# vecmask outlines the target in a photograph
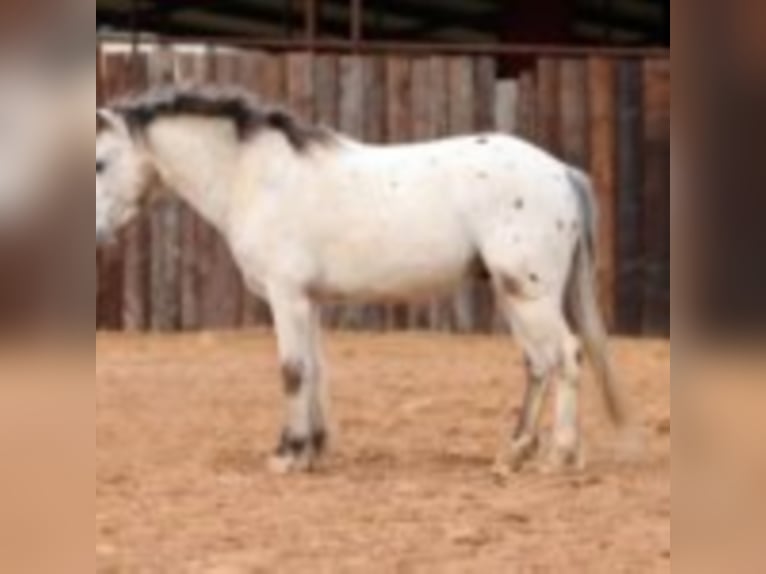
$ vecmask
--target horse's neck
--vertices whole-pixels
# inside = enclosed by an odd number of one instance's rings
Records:
[[[209,223],[221,232],[225,232],[228,220],[232,183],[240,154],[240,146],[234,129],[228,122],[208,119],[179,117],[158,121],[148,132],[150,152],[163,183],[182,197]]]

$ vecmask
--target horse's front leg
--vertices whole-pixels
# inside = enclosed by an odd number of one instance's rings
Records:
[[[275,472],[306,471],[312,469],[325,448],[327,439],[322,386],[322,366],[319,335],[320,326],[318,307],[304,294],[295,289],[274,288],[268,292],[276,329],[286,404],[286,417],[284,427],[277,448],[270,465]]]

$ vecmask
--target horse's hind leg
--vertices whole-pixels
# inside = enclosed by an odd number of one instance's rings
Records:
[[[270,292],[269,296],[276,328],[287,409],[285,424],[276,452],[271,462],[272,470],[283,473],[295,470],[311,470],[326,445],[326,424],[321,386],[322,370],[319,337],[319,321],[318,310],[307,297],[292,290],[277,289]]]
[[[581,442],[580,415],[580,389],[582,360],[582,353],[580,343],[567,326],[561,350],[560,364],[556,372],[557,387],[552,452],[551,450],[550,466],[552,470],[583,467],[584,459]]]
[[[513,434],[508,460],[513,470],[519,470],[524,463],[536,453],[539,447],[538,426],[548,390],[550,380],[544,372],[539,371],[537,365],[527,357],[525,361],[527,380],[523,403],[520,412],[518,421]]]
[[[535,454],[539,441],[539,424],[549,386],[554,383],[557,391],[552,456],[552,461],[558,466],[573,466],[579,463],[579,346],[567,323],[558,298],[529,300],[500,293],[501,301],[517,338],[524,349],[528,368],[528,381],[524,402],[518,423],[512,438],[509,453],[504,461],[514,470],[519,470],[528,459]]]

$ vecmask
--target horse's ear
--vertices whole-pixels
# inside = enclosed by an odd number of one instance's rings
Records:
[[[97,112],[97,135],[98,135],[106,131],[118,131],[119,122],[118,119],[114,113],[104,109],[99,109]]]

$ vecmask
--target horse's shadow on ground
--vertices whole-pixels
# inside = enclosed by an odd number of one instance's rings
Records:
[[[459,473],[478,471],[486,472],[493,464],[493,456],[454,451],[423,450],[415,453],[400,454],[387,450],[367,447],[363,450],[330,452],[312,473],[317,475],[332,474],[339,472],[387,474],[401,472],[411,473],[424,472]],[[252,448],[241,447],[215,451],[206,464],[213,473],[220,475],[232,475],[249,476],[267,473],[268,452],[260,452]]]

